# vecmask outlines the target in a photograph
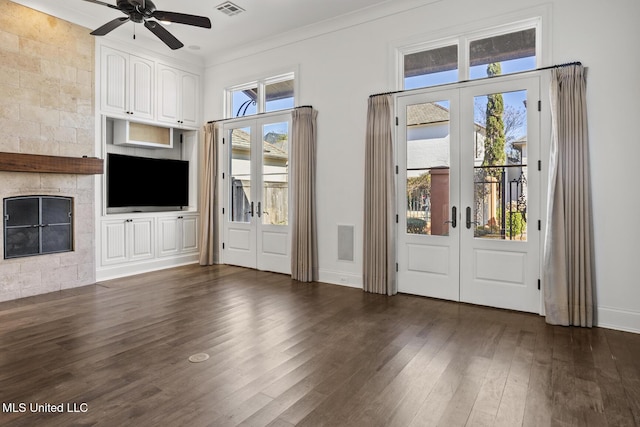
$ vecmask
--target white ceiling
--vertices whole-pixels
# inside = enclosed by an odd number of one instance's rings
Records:
[[[246,47],[256,43],[280,38],[284,35],[311,29],[317,29],[322,25],[330,27],[339,21],[344,26],[358,17],[367,16],[374,20],[376,16],[397,12],[440,0],[232,0],[235,4],[243,8],[245,12],[230,17],[215,9],[224,0],[153,0],[158,10],[170,11],[210,17],[213,29],[205,29],[178,24],[172,24],[166,28],[186,45],[182,50],[202,58],[202,62],[209,62],[207,58],[217,55],[227,54],[231,51]],[[48,0],[13,0],[15,2],[88,28],[92,30],[115,18],[125,16],[120,12],[105,6],[81,0],[52,1]],[[131,40],[135,28],[136,37],[153,41],[158,46],[153,49],[170,55],[171,50],[140,24],[127,23],[104,37],[116,40]],[[104,2],[115,5],[117,0],[104,0]]]

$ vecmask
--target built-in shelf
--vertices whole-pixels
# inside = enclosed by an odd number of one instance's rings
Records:
[[[84,174],[104,174],[103,159],[84,157],[80,158],[74,157],[53,156],[29,154],[0,152],[0,171],[47,173]]]
[[[165,148],[169,149],[173,148],[173,129],[171,128],[133,122],[125,120],[114,120],[114,138],[113,143],[116,145],[122,145],[135,146],[145,148]]]

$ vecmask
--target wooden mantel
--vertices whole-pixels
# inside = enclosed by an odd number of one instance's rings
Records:
[[[104,174],[103,159],[84,157],[80,158],[74,157],[53,156],[29,154],[0,152],[0,171],[48,173],[83,174]]]

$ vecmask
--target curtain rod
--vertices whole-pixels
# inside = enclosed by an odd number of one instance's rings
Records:
[[[565,67],[575,65],[582,65],[581,61],[571,62],[565,63],[529,70],[506,74],[492,77],[487,77],[483,79],[497,78],[496,77],[517,75],[521,74],[528,73],[545,70]],[[408,89],[404,90],[399,90],[379,93],[370,95],[369,98],[378,96],[389,95],[411,91],[416,89]],[[431,86],[428,88],[435,88],[448,86],[456,84],[465,83],[472,81],[473,80],[465,80],[461,81]],[[484,80],[482,79],[474,79],[473,81]],[[426,88],[422,87],[417,89],[424,89]]]
[[[302,105],[304,106],[300,106],[289,109],[266,112],[261,113],[253,114],[249,116],[235,117],[223,119],[208,121],[207,124],[209,124],[231,120],[240,119],[244,117],[249,118],[257,116],[261,116],[267,114],[273,114],[285,112],[303,108],[313,108],[313,106],[311,105]]]

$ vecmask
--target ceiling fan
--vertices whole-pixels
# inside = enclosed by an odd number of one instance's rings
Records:
[[[127,22],[141,23],[162,41],[173,50],[178,49],[184,46],[183,44],[161,25],[158,21],[164,21],[206,28],[211,28],[211,22],[209,18],[200,16],[157,10],[155,4],[150,0],[117,0],[117,6],[97,0],[83,0],[85,1],[102,5],[122,12],[128,17],[123,17],[117,18],[96,29],[89,34],[96,36],[103,36]]]

